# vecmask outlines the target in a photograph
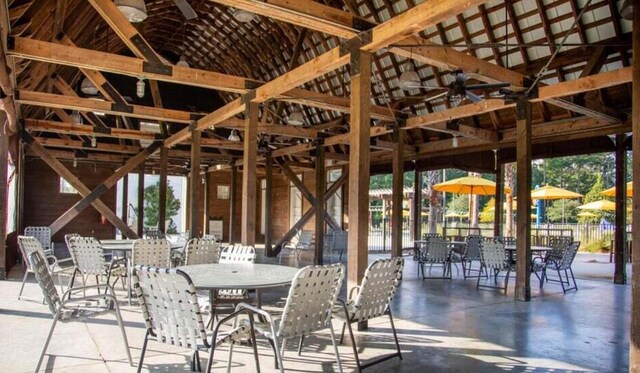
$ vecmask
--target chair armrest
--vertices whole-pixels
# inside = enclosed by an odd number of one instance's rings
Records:
[[[243,310],[248,310],[254,313],[264,317],[268,322],[272,322],[272,318],[270,313],[262,309],[252,305],[242,302],[236,306],[236,313]]]
[[[109,266],[108,270],[111,271],[114,269],[116,264],[120,264],[121,263],[126,265],[127,263],[127,261],[125,257],[118,259],[112,259],[109,265]]]
[[[355,290],[357,296],[357,293],[359,293],[361,286],[355,286],[351,288],[348,295],[348,300],[354,299],[353,298],[353,294]]]
[[[110,285],[106,284],[98,284],[94,285],[91,285],[79,287],[76,287],[69,289],[62,295],[61,300],[62,302],[66,302],[71,295],[78,292],[91,289],[105,289],[105,293],[106,293],[107,289],[111,294],[111,295],[115,297],[115,294],[113,289]],[[92,299],[95,297],[101,298],[109,294],[101,294],[100,294],[93,296],[80,298],[76,299],[74,297],[74,301],[84,299]]]

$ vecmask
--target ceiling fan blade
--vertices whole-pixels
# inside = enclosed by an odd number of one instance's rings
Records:
[[[510,84],[505,82],[500,82],[502,83],[488,83],[476,84],[466,85],[465,88],[469,90],[478,89],[494,89],[505,88],[510,86]]]
[[[180,10],[183,15],[187,20],[191,20],[197,18],[197,14],[194,10],[189,4],[186,0],[173,0],[175,4]]]
[[[466,91],[465,94],[466,98],[468,98],[471,102],[476,103],[483,100],[481,97],[469,91]]]
[[[448,91],[444,91],[444,92],[439,93],[425,99],[425,102],[428,102],[436,100],[442,98],[446,97],[448,95]]]

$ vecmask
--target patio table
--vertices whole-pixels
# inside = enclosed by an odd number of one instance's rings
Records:
[[[543,255],[541,254],[545,254],[549,251],[553,250],[553,248],[544,246],[531,246],[531,251],[532,255],[536,254],[542,257]],[[509,260],[511,263],[515,263],[513,256],[516,251],[516,245],[505,245],[505,250],[508,254]]]

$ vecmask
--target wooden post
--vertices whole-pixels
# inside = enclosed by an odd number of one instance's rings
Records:
[[[636,248],[632,253],[632,276],[631,280],[632,286],[631,327],[630,333],[629,372],[640,373],[640,250],[640,246],[637,241],[635,244]],[[632,149],[634,150],[632,154],[633,194],[632,199],[634,202],[632,206],[632,237],[640,237],[640,176],[640,132],[640,107],[633,105],[632,116]],[[634,2],[634,7],[632,29],[632,53],[637,56],[640,56],[640,12],[637,6],[637,2]],[[633,59],[632,72],[632,102],[638,103],[640,99],[640,58]]]
[[[160,169],[159,192],[158,230],[163,234],[167,233],[166,232],[167,206],[167,175],[168,153],[168,149],[165,147],[161,147],[160,152]]]
[[[616,137],[616,157],[615,161],[616,173],[616,201],[614,243],[614,283],[619,284],[627,284],[626,267],[626,263],[627,259],[624,254],[624,249],[626,245],[626,167],[626,151],[625,146],[626,134],[618,134]]]
[[[315,181],[316,181],[315,230],[315,241],[314,264],[321,265],[324,263],[323,258],[325,227],[325,206],[324,197],[326,189],[325,151],[324,141],[321,137],[316,140],[316,147],[315,151],[316,159],[316,177]]]
[[[243,160],[242,187],[243,199],[242,197],[241,220],[241,245],[254,246],[256,233],[256,188],[257,134],[258,112],[259,107],[257,103],[248,102],[246,106],[245,117],[244,147]],[[246,94],[244,100],[249,101],[252,95]]]
[[[145,162],[142,162],[138,169],[138,202],[137,225],[137,233],[139,237],[144,237],[144,180],[145,166]]]
[[[371,53],[359,50],[351,50],[351,94],[350,101],[351,119],[349,137],[350,150],[349,155],[349,184],[348,215],[349,220],[348,239],[348,288],[359,285],[363,278],[368,262],[368,218],[370,167],[370,108],[371,102],[370,98],[371,76]]]
[[[123,181],[122,186],[123,184],[122,191],[123,191],[122,198],[122,221],[126,224],[127,224],[128,216],[128,209],[129,205],[128,198],[128,174],[126,174],[125,176],[124,174],[122,181]]]
[[[517,135],[516,145],[517,149],[517,194],[518,198],[517,213],[518,218],[517,225],[516,257],[518,258],[516,265],[516,278],[515,299],[522,301],[530,301],[531,297],[530,274],[531,252],[531,196],[530,191],[531,179],[531,104],[524,96],[517,99],[517,105],[516,109],[517,115],[516,131]]]
[[[7,258],[6,243],[6,225],[8,209],[7,208],[7,183],[8,151],[9,145],[7,133],[0,135],[0,280],[6,279],[6,271],[7,267],[6,262]],[[2,123],[6,126],[6,115],[1,115],[5,120],[0,121]]]
[[[191,198],[190,199],[190,238],[196,238],[200,237],[201,223],[201,217],[199,213],[200,189],[201,189],[200,172],[200,158],[201,152],[200,148],[201,138],[201,131],[195,130],[195,124],[192,124],[191,162],[190,183],[191,190],[190,191]]]
[[[209,196],[209,184],[208,173],[206,170],[202,178],[203,182],[202,186],[203,190],[202,195],[203,193],[203,200],[202,198],[203,208],[202,220],[203,224],[202,227],[203,231],[203,235],[205,234],[209,234],[209,206],[208,202]]]
[[[229,244],[232,245],[235,243],[235,238],[234,233],[235,227],[235,223],[237,220],[236,207],[237,185],[237,171],[238,167],[234,165],[235,166],[231,166],[230,196],[230,204],[229,233]]]
[[[496,161],[496,191],[495,198],[494,221],[494,237],[498,236],[502,236],[502,219],[503,215],[504,187],[504,183],[503,166]],[[497,151],[496,153],[496,159],[497,157]]]
[[[391,253],[391,257],[398,257],[402,256],[402,250],[403,206],[402,206],[404,195],[403,191],[404,187],[403,183],[404,179],[404,132],[397,123],[394,127],[392,135],[393,139],[393,159],[392,204],[392,219],[391,230],[392,234]]]
[[[265,249],[266,255],[270,257],[275,256],[273,251],[272,244],[272,232],[271,228],[272,224],[272,198],[273,164],[273,159],[270,152],[266,154],[266,166],[265,189],[266,189],[265,196],[265,216],[262,218],[265,219]]]
[[[422,234],[421,229],[422,207],[422,172],[415,170],[414,183],[413,213],[412,220],[413,218],[412,230],[413,236],[412,234],[413,240],[420,240]]]

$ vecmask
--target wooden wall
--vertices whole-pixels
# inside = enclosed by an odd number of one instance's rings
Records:
[[[28,158],[25,163],[24,186],[24,213],[23,226],[20,230],[22,233],[25,226],[48,226],[81,198],[79,194],[65,194],[59,193],[59,187],[60,177],[46,163],[36,158]],[[84,236],[93,236],[99,239],[115,238],[115,228],[109,223],[101,224],[101,216],[93,207],[89,207],[73,220],[52,238],[55,243],[64,243],[64,234],[73,233],[78,233]],[[97,164],[79,162],[75,168],[70,161],[62,161],[87,187],[92,189],[97,186],[115,171],[116,165]],[[113,187],[101,197],[102,201],[115,211],[116,207],[116,188]]]

